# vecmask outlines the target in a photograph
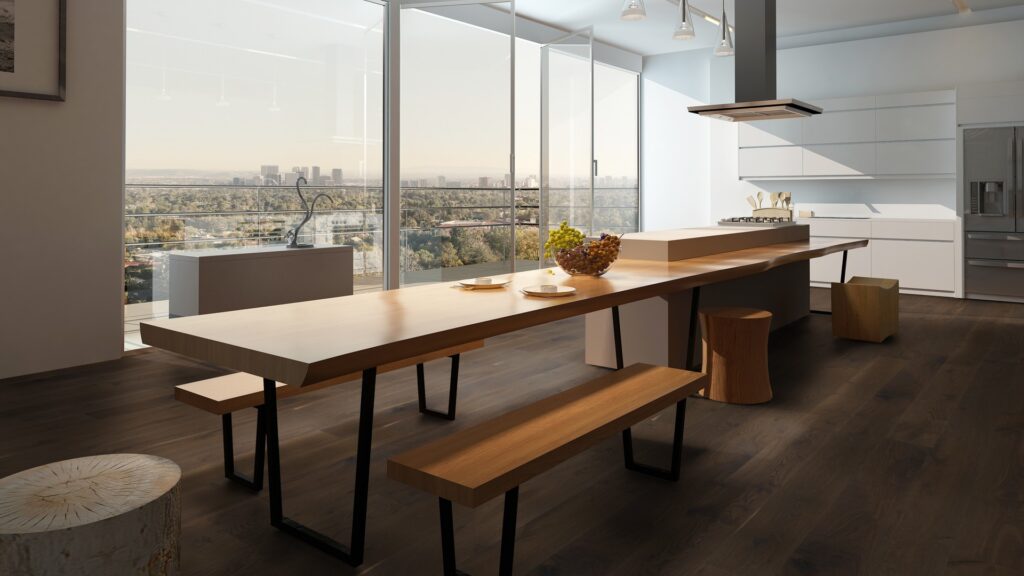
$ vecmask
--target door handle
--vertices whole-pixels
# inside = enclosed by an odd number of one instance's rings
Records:
[[[593,174],[595,177],[598,176],[598,160],[594,158],[593,163]]]
[[[996,268],[1019,269],[1024,269],[1024,262],[1006,262],[1000,261],[978,260],[968,260],[968,265],[971,266]]]
[[[977,240],[1020,241],[1024,241],[1024,236],[1013,235],[993,233],[968,233],[966,237],[970,240]]]

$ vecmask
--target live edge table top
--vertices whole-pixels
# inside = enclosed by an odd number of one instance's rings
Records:
[[[866,246],[867,240],[814,239],[777,244],[673,262],[663,262],[619,259],[603,277],[569,276],[559,270],[532,270],[503,275],[512,281],[506,288],[468,291],[451,282],[245,310],[146,322],[140,326],[143,343],[207,362],[292,385],[302,386],[429,352],[615,306],[747,276],[789,264]],[[519,289],[540,284],[575,286],[576,295],[558,298],[527,297]]]

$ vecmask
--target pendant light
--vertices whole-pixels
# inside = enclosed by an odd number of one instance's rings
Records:
[[[719,41],[714,50],[714,55],[722,57],[726,56],[730,56],[734,54],[734,48],[732,35],[730,30],[725,7],[725,0],[722,0],[722,14],[720,26],[721,33]]]
[[[695,32],[690,11],[689,0],[680,0],[679,5],[679,22],[673,34],[673,39],[678,40],[690,40],[695,38]]]
[[[621,13],[621,20],[630,21],[642,20],[646,18],[646,12],[643,0],[626,0]]]

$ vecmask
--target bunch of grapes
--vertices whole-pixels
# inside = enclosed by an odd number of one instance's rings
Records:
[[[555,258],[559,265],[570,274],[601,275],[617,259],[621,242],[618,236],[602,233],[599,239],[567,249],[561,249],[556,253]]]
[[[568,222],[563,220],[558,229],[549,232],[548,239],[545,245],[545,257],[552,257],[562,250],[569,250],[583,245],[585,238],[584,234],[578,230],[569,226]]]

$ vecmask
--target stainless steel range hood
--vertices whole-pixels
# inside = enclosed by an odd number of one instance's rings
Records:
[[[776,95],[776,0],[736,0],[735,5],[736,48],[735,53],[735,103],[694,106],[687,108],[692,113],[733,122],[775,119],[784,119],[805,117],[822,113],[822,108],[792,98],[778,99]]]

